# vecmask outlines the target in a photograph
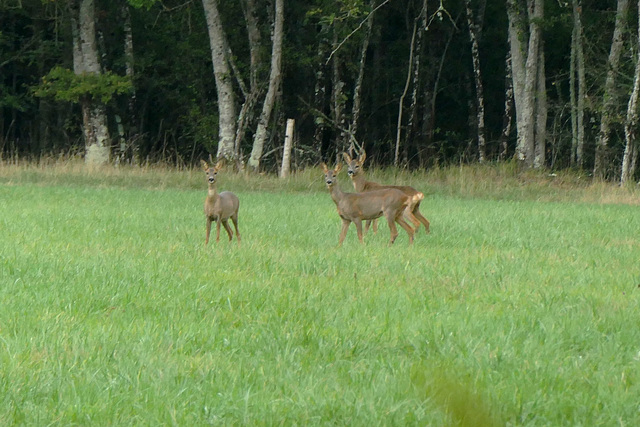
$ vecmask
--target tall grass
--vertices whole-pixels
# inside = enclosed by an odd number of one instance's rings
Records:
[[[640,222],[633,188],[601,190],[603,184],[561,185],[552,177],[539,175],[529,178],[492,170],[448,171],[465,176],[449,177],[443,172],[397,175],[429,193],[421,208],[432,224],[431,236],[421,231],[411,248],[402,231],[394,247],[387,247],[388,228],[366,236],[366,246],[359,245],[352,228],[342,248],[336,248],[340,221],[317,171],[306,171],[285,182],[275,178],[220,174],[220,187],[239,194],[242,247],[224,240],[204,248],[204,179],[200,171],[104,169],[89,171],[78,165],[0,167],[0,417],[3,425],[132,425],[272,425],[276,424],[401,425],[636,425],[640,420],[637,401],[640,390],[640,333],[633,321],[640,315]],[[503,183],[476,182],[493,174],[505,174]],[[372,175],[387,179],[393,171],[375,170]],[[339,184],[348,189],[346,175]]]

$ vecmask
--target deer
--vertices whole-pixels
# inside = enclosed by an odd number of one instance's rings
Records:
[[[430,222],[423,216],[419,210],[420,203],[424,198],[424,194],[409,186],[384,185],[375,182],[367,181],[364,175],[363,166],[366,156],[364,149],[361,149],[358,157],[353,158],[346,152],[343,153],[343,158],[347,166],[347,172],[351,179],[354,187],[357,192],[363,192],[376,191],[391,188],[399,190],[411,197],[411,202],[406,212],[407,216],[415,226],[415,233],[419,230],[420,224],[424,224],[425,229],[427,234],[430,233]],[[377,221],[373,219],[373,225],[374,233],[377,232]],[[364,232],[368,231],[372,221],[367,221]]]
[[[206,219],[206,232],[205,247],[209,241],[212,221],[216,221],[216,242],[219,242],[220,236],[220,227],[222,222],[231,243],[233,234],[228,222],[229,218],[233,223],[236,234],[236,239],[239,246],[241,241],[241,236],[238,227],[238,222],[239,200],[235,194],[229,191],[217,192],[217,175],[222,166],[222,161],[219,161],[213,168],[205,161],[201,159],[201,164],[207,177],[208,189],[204,204],[204,211]]]
[[[406,231],[409,237],[409,246],[413,243],[414,230],[403,218],[403,213],[411,203],[411,197],[399,190],[391,188],[382,189],[363,193],[346,193],[341,191],[337,183],[337,176],[343,166],[339,162],[334,169],[329,169],[326,164],[322,162],[321,166],[324,173],[324,178],[332,199],[336,205],[338,213],[342,220],[342,228],[340,233],[338,247],[341,247],[351,223],[355,223],[360,244],[364,244],[362,228],[362,221],[376,219],[384,215],[387,220],[391,234],[389,242],[390,247],[398,237],[396,222]]]

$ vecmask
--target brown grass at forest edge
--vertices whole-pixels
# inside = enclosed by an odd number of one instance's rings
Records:
[[[378,182],[411,185],[423,191],[426,195],[437,194],[466,198],[480,198],[502,200],[529,200],[610,204],[640,205],[640,184],[635,182],[621,187],[619,183],[595,180],[588,176],[585,171],[567,170],[552,172],[545,170],[518,170],[514,162],[483,164],[477,164],[437,167],[426,170],[409,170],[393,168],[371,168],[367,170],[367,178]],[[0,163],[0,183],[7,185],[23,184],[88,186],[160,189],[190,189],[205,188],[200,167],[176,167],[163,164],[149,164],[141,166],[122,165],[88,166],[80,159],[46,158],[37,162],[15,161]],[[222,187],[240,191],[293,192],[312,192],[325,191],[319,168],[308,168],[297,171],[284,180],[271,173],[253,175],[227,169],[221,181]],[[343,173],[340,177],[340,185],[347,192],[352,188],[347,176]]]

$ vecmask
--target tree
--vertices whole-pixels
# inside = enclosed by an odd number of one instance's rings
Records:
[[[608,154],[610,138],[610,130],[615,109],[616,95],[616,84],[621,52],[623,47],[623,29],[627,15],[629,0],[618,0],[613,38],[607,63],[608,67],[604,89],[600,127],[596,143],[596,151],[593,172],[594,177],[604,178],[608,164]]]
[[[539,167],[545,162],[541,159],[536,160],[536,145],[543,146],[545,137],[543,130],[546,126],[546,102],[542,99],[535,100],[547,89],[539,86],[544,80],[544,59],[541,38],[541,22],[544,17],[544,0],[528,0],[528,10],[523,10],[517,0],[508,0],[507,9],[509,20],[509,37],[511,54],[517,131],[516,159],[529,167]],[[538,152],[544,157],[544,148],[538,148]]]
[[[284,19],[284,0],[275,0],[275,19],[272,38],[271,73],[270,71],[269,86],[265,98],[262,111],[254,139],[252,151],[249,160],[249,166],[256,172],[259,168],[267,133],[267,127],[271,118],[271,114],[275,104],[282,77],[281,72]]]
[[[101,70],[96,42],[95,19],[95,5],[94,0],[70,0],[71,24],[73,39],[73,61],[75,74],[79,76],[90,75],[100,76]],[[86,152],[85,153],[85,162],[91,164],[104,164],[108,162],[110,153],[109,146],[109,135],[107,123],[106,109],[102,100],[87,93],[82,96],[80,100],[82,112]]]
[[[482,74],[480,66],[479,39],[481,35],[482,25],[486,3],[486,0],[481,0],[477,17],[474,17],[471,0],[465,0],[465,6],[470,40],[471,42],[471,51],[474,75],[474,80],[476,92],[476,108],[478,160],[481,163],[485,161],[486,157],[485,123],[484,90],[483,91]]]
[[[628,102],[627,113],[625,124],[625,148],[623,156],[621,176],[621,183],[623,184],[632,178],[635,172],[638,153],[637,134],[638,130],[639,118],[638,106],[640,94],[640,0],[638,3],[638,38],[636,41],[636,59],[633,89]]]
[[[236,124],[235,97],[230,66],[227,57],[226,42],[221,19],[218,9],[218,0],[202,0],[206,18],[217,93],[219,128],[217,156],[218,159],[234,160],[234,146],[236,131]]]
[[[572,137],[572,145],[570,157],[571,166],[583,167],[585,130],[584,125],[586,87],[585,66],[583,43],[582,8],[581,0],[572,0],[573,25],[570,65],[570,87],[571,109]]]

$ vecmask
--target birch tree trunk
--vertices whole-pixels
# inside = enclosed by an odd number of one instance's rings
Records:
[[[536,98],[540,96],[538,84],[543,76],[537,75],[545,69],[539,65],[541,45],[541,22],[544,16],[544,0],[528,0],[528,12],[521,9],[516,0],[508,0],[507,9],[509,20],[509,36],[511,52],[517,132],[516,159],[528,167],[535,166],[535,155],[537,120],[544,116],[537,113],[542,106],[540,102],[536,103]],[[546,122],[539,125],[546,126]],[[528,32],[528,41],[525,37]]]
[[[338,50],[338,41],[337,30],[334,25],[334,34],[332,44],[332,83],[331,104],[332,114],[338,136],[336,137],[335,154],[337,156],[342,152],[346,150],[346,136],[344,131],[345,127],[345,115],[344,111],[345,105],[345,97],[343,92],[345,84],[342,80],[340,69],[340,53]]]
[[[623,31],[628,8],[628,0],[618,0],[613,38],[608,59],[608,69],[605,83],[602,112],[599,133],[596,142],[596,149],[593,176],[601,178],[605,176],[606,170],[608,166],[608,154],[610,134],[610,129],[612,121],[612,114],[615,107],[616,78],[619,66],[620,55],[623,47]]]
[[[293,145],[294,129],[295,119],[287,119],[283,152],[282,166],[281,169],[280,178],[287,178],[290,172],[291,156],[292,147]]]
[[[140,164],[140,153],[138,139],[138,128],[136,110],[136,94],[135,85],[133,85],[135,75],[132,25],[131,18],[130,7],[128,3],[124,2],[121,7],[121,12],[123,20],[124,36],[125,68],[125,75],[132,81],[132,91],[128,101],[128,110],[130,127],[129,132],[129,141],[131,145],[131,153],[133,164]]]
[[[98,57],[95,27],[95,5],[94,0],[72,0],[70,4],[71,14],[71,24],[73,40],[73,55],[74,71],[75,75],[92,74],[101,75],[101,69]],[[90,164],[106,164],[109,159],[109,137],[105,105],[87,95],[81,99],[81,104],[83,120],[83,130],[85,142],[85,163]]]
[[[500,150],[499,159],[502,160],[506,158],[508,154],[508,140],[511,133],[511,127],[513,120],[514,94],[511,59],[511,54],[508,50],[505,61],[505,99],[502,130],[500,138]]]
[[[275,0],[275,21],[272,38],[271,73],[270,71],[269,85],[253,143],[253,147],[249,161],[249,166],[256,172],[259,168],[267,133],[267,128],[280,86],[282,76],[281,71],[282,47],[284,20],[284,0]]]
[[[406,97],[411,79],[411,73],[413,62],[414,47],[417,28],[417,21],[414,22],[410,47],[407,76],[404,89],[399,101],[396,135],[396,140],[394,156],[394,166],[398,167],[399,163],[400,145],[401,140],[402,122],[404,98]]]
[[[234,152],[234,140],[236,133],[235,95],[233,90],[231,70],[226,55],[226,44],[220,15],[218,9],[218,0],[202,0],[208,30],[217,95],[219,119],[219,128],[217,158],[220,159],[233,160]]]
[[[471,48],[476,94],[476,107],[478,162],[483,163],[486,158],[485,123],[484,118],[485,114],[482,75],[480,67],[479,44],[479,40],[481,32],[481,26],[478,24],[482,21],[486,0],[482,0],[480,6],[480,12],[475,20],[471,4],[471,0],[465,0],[465,4],[470,41],[471,41]]]
[[[622,164],[621,177],[621,184],[623,184],[632,178],[635,173],[635,167],[637,156],[637,137],[639,117],[638,108],[638,101],[640,93],[640,0],[638,2],[638,10],[639,14],[638,21],[638,37],[636,47],[636,59],[633,89],[629,99],[625,124],[625,141],[626,141]]]
[[[321,29],[318,35],[318,42],[316,58],[315,83],[314,88],[314,109],[324,116],[325,112],[327,97],[326,78],[326,62],[329,49],[329,45],[326,36],[328,29],[328,24],[322,24]],[[315,125],[312,148],[316,153],[321,154],[325,127],[324,123],[325,121],[324,117],[317,115],[315,119]]]
[[[405,141],[403,153],[403,160],[404,164],[409,164],[409,153],[410,145],[414,145],[417,138],[417,126],[418,96],[420,86],[421,66],[421,57],[423,50],[423,36],[428,25],[428,17],[427,0],[424,0],[420,14],[416,19],[419,23],[416,36],[415,49],[413,57],[413,75],[411,84],[412,88],[411,99],[408,115],[407,131],[405,137]]]
[[[538,52],[538,67],[536,87],[535,110],[535,149],[533,168],[544,168],[546,159],[546,143],[547,125],[546,127],[548,112],[547,106],[546,85],[545,60],[543,45],[541,40]]]
[[[583,158],[585,138],[584,113],[586,90],[586,84],[583,41],[584,37],[581,19],[582,9],[581,0],[573,0],[572,4],[574,25],[572,37],[571,66],[572,70],[570,76],[572,96],[572,125],[575,129],[572,134],[572,143],[571,162],[572,166],[583,167]],[[576,73],[577,75],[577,95],[575,89],[576,87]]]
[[[376,0],[371,0],[370,7],[371,11],[367,23],[367,28],[362,43],[358,76],[354,88],[353,101],[350,128],[350,132],[351,136],[356,137],[361,107],[361,96],[366,60],[367,51],[372,33],[373,21],[373,11],[375,7]]]

